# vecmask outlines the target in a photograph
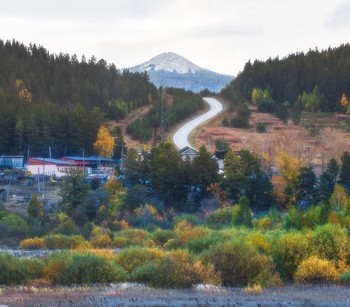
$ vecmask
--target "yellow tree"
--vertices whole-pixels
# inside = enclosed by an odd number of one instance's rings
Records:
[[[18,92],[18,97],[19,97],[21,101],[30,102],[32,101],[32,95],[27,89],[24,84],[23,80],[19,79],[18,78],[15,82],[15,85]]]
[[[348,114],[350,113],[350,108],[349,101],[346,95],[346,94],[343,93],[340,101],[341,105],[346,111],[347,115]]]
[[[341,98],[340,102],[343,107],[347,108],[349,104],[349,101],[346,95],[346,94],[343,93]]]
[[[277,155],[276,163],[282,179],[284,185],[284,189],[289,199],[289,205],[293,204],[296,199],[296,187],[298,180],[297,181],[300,166],[302,166],[302,161],[298,158],[292,155],[285,151],[279,151]]]
[[[340,211],[345,208],[348,202],[348,198],[344,188],[340,185],[339,184],[335,184],[334,190],[332,196],[331,196],[329,201],[332,207],[335,211]]]
[[[94,149],[100,157],[110,158],[113,150],[114,144],[114,140],[111,136],[110,133],[106,127],[102,126],[101,126],[98,131],[97,135],[97,139],[95,143],[93,144],[94,148]]]

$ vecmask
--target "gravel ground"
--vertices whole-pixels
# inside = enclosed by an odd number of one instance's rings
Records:
[[[242,288],[219,288],[202,286],[198,286],[193,289],[182,290],[160,289],[152,289],[142,285],[128,284],[119,284],[106,287],[85,289],[77,288],[46,288],[41,290],[26,288],[4,288],[0,297],[0,306],[350,306],[350,287],[328,286],[287,286],[275,288],[265,289],[260,293],[246,293]]]

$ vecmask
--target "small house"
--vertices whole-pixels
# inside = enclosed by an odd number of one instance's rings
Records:
[[[183,161],[186,161],[188,158],[191,162],[194,158],[194,157],[198,155],[198,151],[191,147],[187,146],[183,148],[179,151],[179,153]]]
[[[1,155],[0,158],[0,168],[4,169],[7,168],[23,168],[24,164],[24,156],[19,156],[5,155]]]

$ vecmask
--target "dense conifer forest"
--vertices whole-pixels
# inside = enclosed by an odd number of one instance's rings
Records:
[[[270,100],[268,104],[272,104],[272,108],[264,106],[264,110],[275,109],[275,105],[280,106],[284,104],[287,108],[295,106],[301,99],[302,95],[317,92],[320,98],[316,107],[310,110],[326,112],[343,111],[340,102],[343,94],[348,98],[350,94],[350,45],[346,44],[336,48],[330,48],[321,51],[317,50],[310,50],[306,53],[303,52],[292,54],[282,59],[276,58],[270,58],[266,61],[255,60],[254,62],[247,62],[242,72],[221,92],[225,97],[233,101],[251,101],[254,88],[268,91]]]
[[[123,118],[133,109],[157,100],[159,95],[157,89],[149,80],[146,73],[131,73],[127,70],[121,71],[116,68],[114,64],[108,64],[104,59],[98,60],[93,56],[87,61],[84,56],[79,60],[76,55],[71,56],[67,54],[50,54],[44,47],[35,45],[26,46],[14,40],[5,42],[0,40],[0,153],[11,154],[27,154],[29,149],[31,155],[43,155],[48,153],[48,145],[51,146],[53,156],[59,156],[71,154],[81,154],[83,147],[88,155],[93,153],[92,145],[95,140],[98,128],[104,119],[110,119],[117,120]]]

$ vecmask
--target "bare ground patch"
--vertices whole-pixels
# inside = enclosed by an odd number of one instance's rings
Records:
[[[263,289],[261,293],[247,293],[241,288],[214,288],[198,287],[194,289],[179,290],[169,289],[152,289],[148,287],[140,285],[129,285],[122,284],[118,285],[111,285],[107,287],[96,287],[92,289],[57,287],[43,290],[37,289],[31,289],[27,287],[17,288],[4,288],[0,297],[0,304],[11,306],[350,306],[350,290],[348,287],[328,286],[287,286],[275,288]]]

